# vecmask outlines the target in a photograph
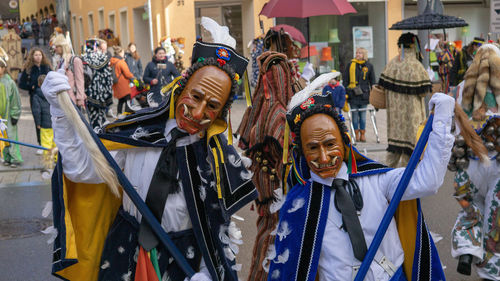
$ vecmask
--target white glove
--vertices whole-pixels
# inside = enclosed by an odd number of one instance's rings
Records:
[[[212,281],[212,280],[208,274],[202,271],[193,275],[190,279],[186,278],[185,279],[184,281]]]
[[[51,115],[56,117],[60,117],[64,116],[64,112],[60,106],[57,95],[60,91],[70,90],[71,88],[68,81],[68,77],[65,74],[65,70],[61,69],[56,72],[52,71],[48,73],[42,85],[41,84],[41,89],[43,93],[50,105],[50,109]]]
[[[312,64],[308,62],[304,67],[301,77],[308,81],[315,76],[315,72]]]
[[[429,109],[431,112],[434,108],[434,119],[433,124],[437,124],[437,122],[442,122],[446,125],[451,127],[451,119],[454,114],[455,101],[454,98],[443,93],[435,93],[432,97],[429,102]]]

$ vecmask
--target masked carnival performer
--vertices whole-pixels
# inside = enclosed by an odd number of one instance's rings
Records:
[[[230,220],[235,212],[258,196],[251,179],[251,173],[245,169],[238,154],[223,133],[227,127],[227,115],[237,88],[237,83],[249,61],[225,44],[197,42],[193,49],[191,67],[165,89],[166,100],[157,107],[145,109],[104,127],[99,137],[104,141],[119,166],[192,267],[197,273],[189,280],[237,280],[237,270],[242,266],[235,264],[235,254],[242,235]],[[129,197],[124,194],[118,200],[103,183],[81,139],[75,136],[75,132],[61,108],[56,96],[59,91],[70,89],[65,76],[52,71],[41,88],[51,104],[55,140],[60,152],[60,161],[53,177],[54,219],[57,234],[54,247],[53,274],[71,280],[184,280],[185,275],[164,246],[158,240]],[[144,269],[154,269],[153,276],[143,277]]]
[[[351,144],[343,118],[334,109],[328,92],[312,91],[329,80],[329,76],[321,76],[293,97],[288,107],[287,122],[294,137],[293,166],[290,178],[296,183],[287,194],[280,212],[280,220],[274,231],[276,235],[275,246],[268,249],[268,258],[271,262],[268,280],[353,280],[379,225],[404,171],[404,168],[392,169],[361,156]],[[450,134],[454,104],[453,99],[443,94],[435,94],[430,102],[430,107],[435,106],[435,114],[427,148],[422,160],[416,169],[402,200],[396,215],[392,220],[372,263],[365,280],[444,280],[444,275],[436,249],[424,223],[418,198],[435,194],[443,181],[454,137]]]
[[[500,135],[499,95],[500,91],[500,50],[492,44],[484,44],[478,51],[465,75],[464,88],[459,94],[457,101],[462,104],[464,110],[472,116],[469,125],[477,131],[478,141],[471,142],[469,138],[461,132],[456,138],[449,165],[449,169],[455,172],[455,192],[454,196],[463,209],[459,213],[452,232],[452,256],[458,259],[457,271],[470,276],[473,263],[479,276],[485,280],[500,280]]]
[[[244,115],[238,131],[240,137],[239,145],[252,160],[253,181],[259,193],[259,197],[256,201],[258,217],[256,224],[257,229],[251,265],[247,281],[267,280],[267,274],[262,264],[265,260],[267,248],[274,243],[274,237],[269,235],[279,220],[276,204],[277,199],[283,194],[281,177],[283,177],[285,166],[282,161],[284,144],[285,135],[290,134],[286,129],[286,107],[293,94],[305,85],[305,81],[312,77],[302,77],[295,66],[300,50],[291,36],[282,30],[276,31],[270,29],[264,40],[264,48],[271,50],[265,52],[257,58],[259,73],[258,82],[252,98],[252,107],[248,107]]]
[[[427,72],[421,62],[421,57],[418,37],[411,33],[405,33],[398,38],[399,55],[389,62],[380,76],[379,85],[383,87],[386,96],[387,112],[387,135],[388,139],[387,158],[386,163],[391,167],[402,167],[406,166],[415,146],[416,134],[419,126],[425,119],[425,102],[424,97],[431,92],[432,86]]]
[[[91,127],[97,132],[106,122],[106,112],[113,102],[113,95],[112,84],[113,86],[112,70],[109,64],[109,58],[106,54],[96,50],[88,49],[86,53],[82,57],[84,66],[92,72],[92,77],[86,76],[84,75],[85,82],[87,85],[86,89],[88,114]]]

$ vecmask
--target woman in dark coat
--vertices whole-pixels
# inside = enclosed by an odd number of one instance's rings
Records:
[[[162,87],[168,84],[176,77],[180,76],[179,72],[173,64],[166,59],[166,50],[162,47],[155,48],[153,60],[147,64],[143,77],[143,81],[151,85],[150,91],[155,94],[159,94]],[[164,69],[160,65],[164,65]]]
[[[356,55],[347,66],[344,72],[343,79],[344,77],[343,84],[346,89],[348,97],[348,101],[352,111],[352,121],[356,136],[356,141],[365,142],[366,140],[365,136],[366,120],[366,108],[369,103],[369,99],[371,87],[375,84],[375,76],[372,64],[367,61],[368,57],[368,53],[366,49],[362,48],[356,48]]]
[[[128,66],[130,71],[134,76],[135,77],[139,79],[143,76],[143,70],[141,60],[139,55],[138,55],[135,43],[131,42],[128,46],[128,50],[125,54],[125,60]]]
[[[24,66],[24,69],[21,75],[19,83],[19,88],[23,89],[28,91],[30,98],[30,106],[33,115],[33,97],[38,86],[38,76],[47,74],[51,69],[51,65],[49,60],[43,51],[43,50],[37,47],[33,47],[30,51],[29,55]],[[37,140],[40,145],[40,129],[36,127]],[[37,154],[42,154],[44,150],[37,150]]]

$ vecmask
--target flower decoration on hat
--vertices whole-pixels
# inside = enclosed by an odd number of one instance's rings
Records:
[[[300,114],[296,114],[294,121],[294,122],[296,125],[299,121],[300,123],[301,117],[301,115]]]
[[[229,61],[231,57],[231,54],[228,49],[227,49],[223,47],[218,47],[216,50],[216,54],[218,58],[227,61]]]
[[[226,61],[221,59],[217,59],[217,61],[221,67],[225,65],[226,63]]]
[[[315,102],[314,98],[311,97],[309,98],[300,105],[300,108],[304,110],[309,108],[313,106],[314,106]]]

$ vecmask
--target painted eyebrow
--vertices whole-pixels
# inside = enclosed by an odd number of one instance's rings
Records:
[[[209,101],[209,102],[219,105],[221,104],[220,101],[214,98],[211,98]]]
[[[204,91],[201,90],[197,88],[193,88],[192,91],[197,93],[198,94],[199,94],[203,96],[205,96],[205,95]]]

